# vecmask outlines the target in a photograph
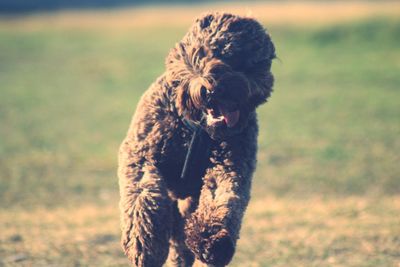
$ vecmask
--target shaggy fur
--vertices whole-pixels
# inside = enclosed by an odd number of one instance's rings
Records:
[[[249,200],[252,175],[255,170],[258,128],[255,108],[267,100],[272,90],[273,78],[269,68],[276,54],[270,37],[255,19],[224,13],[210,13],[198,19],[179,43],[170,52],[166,61],[166,71],[142,96],[127,135],[120,148],[119,157],[120,208],[121,212],[122,247],[134,266],[162,266],[168,257],[169,263],[174,266],[225,266],[231,261],[239,234],[242,218]],[[211,148],[210,154],[201,170],[189,174],[189,179],[181,181],[180,176],[193,131],[184,120],[200,126],[208,134]]]

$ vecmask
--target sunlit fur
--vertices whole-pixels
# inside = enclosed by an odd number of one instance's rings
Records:
[[[162,266],[168,258],[172,266],[226,266],[233,257],[244,213],[250,198],[250,186],[256,163],[258,129],[256,107],[265,102],[271,93],[273,80],[270,70],[275,51],[269,36],[256,20],[223,13],[210,13],[199,18],[180,42],[170,52],[166,61],[166,72],[159,77],[144,94],[139,102],[126,137],[121,145],[119,153],[119,174],[122,241],[123,249],[134,266]],[[209,155],[197,155],[205,157],[207,164],[201,171],[189,174],[187,180],[179,179],[193,132],[184,120],[189,120],[202,126],[212,139]],[[240,117],[233,127],[207,125],[202,119],[211,99],[240,110]]]

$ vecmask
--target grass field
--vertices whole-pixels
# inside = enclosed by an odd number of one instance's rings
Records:
[[[298,24],[293,16],[269,19],[260,15],[276,44],[278,58],[272,66],[276,77],[275,91],[268,104],[259,109],[261,129],[259,139],[260,144],[258,169],[254,178],[251,203],[246,216],[240,241],[232,266],[400,266],[400,74],[400,20],[393,15],[395,8],[377,9],[374,3],[349,13],[312,24],[300,15]],[[162,20],[149,23],[126,23],[130,13],[117,10],[109,13],[71,12],[47,15],[0,19],[0,266],[120,266],[128,264],[119,247],[118,198],[116,171],[116,151],[127,129],[131,115],[140,95],[163,70],[164,57],[189,27],[188,14],[163,25]],[[198,7],[179,8],[179,12],[190,14],[197,12]]]

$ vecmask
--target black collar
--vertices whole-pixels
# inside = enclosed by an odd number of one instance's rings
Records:
[[[181,180],[185,180],[188,181],[191,177],[195,177],[204,172],[206,168],[209,161],[210,151],[212,140],[204,129],[199,124],[185,118],[184,117],[183,122],[193,133],[188,150],[186,155],[185,160],[181,173]]]

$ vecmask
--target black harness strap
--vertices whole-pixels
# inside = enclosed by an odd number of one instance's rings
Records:
[[[195,123],[185,119],[183,121],[185,125],[193,131],[193,135],[187,152],[181,174],[181,180],[188,181],[191,176],[195,176],[202,175],[206,168],[208,163],[211,149],[211,139],[205,130],[200,127],[201,126]]]

